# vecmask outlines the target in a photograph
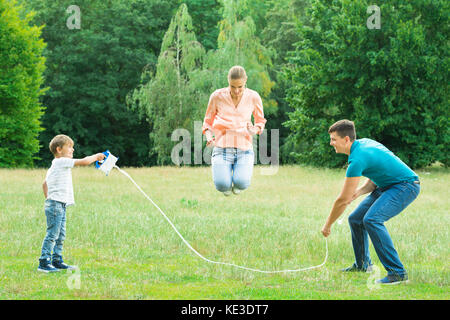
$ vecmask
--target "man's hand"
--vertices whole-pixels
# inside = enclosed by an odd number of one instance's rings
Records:
[[[330,226],[326,223],[322,228],[322,230],[321,231],[324,237],[328,237],[330,235],[331,231],[331,226]]]
[[[375,190],[377,186],[369,179],[367,179],[365,183],[359,188],[355,191],[351,198],[350,203],[359,197],[365,194],[370,193]]]
[[[354,194],[353,194],[350,202],[354,201],[356,199],[364,193],[362,191],[360,187],[359,190],[358,188]]]

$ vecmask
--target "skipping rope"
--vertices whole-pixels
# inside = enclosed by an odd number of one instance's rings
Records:
[[[297,272],[305,271],[313,269],[322,267],[327,262],[328,254],[328,245],[327,238],[325,238],[325,251],[326,251],[324,260],[321,264],[309,267],[303,268],[293,269],[277,270],[273,271],[267,270],[262,270],[238,265],[233,263],[214,261],[209,259],[205,257],[192,247],[189,242],[185,239],[172,222],[153,200],[145,193],[142,189],[133,179],[130,175],[116,165],[113,166],[131,181],[136,187],[156,208],[166,220],[189,249],[193,252],[199,257],[203,260],[209,263],[229,266],[249,271],[270,274],[280,273]]]

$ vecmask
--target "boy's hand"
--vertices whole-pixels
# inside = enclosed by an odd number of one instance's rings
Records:
[[[43,191],[45,198],[46,200],[48,196],[48,187],[46,181],[44,181],[42,187],[43,187]]]
[[[106,156],[102,153],[98,153],[94,156],[96,156],[96,161],[100,161],[104,159],[105,157]]]

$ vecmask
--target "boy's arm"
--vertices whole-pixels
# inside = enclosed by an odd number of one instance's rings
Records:
[[[96,161],[100,161],[104,159],[105,157],[106,156],[102,153],[97,153],[97,154],[85,157],[86,158],[80,159],[75,159],[74,166],[87,166]]]
[[[48,187],[46,181],[46,179],[43,183],[42,188],[43,186],[43,191],[45,198],[46,200],[48,196]]]

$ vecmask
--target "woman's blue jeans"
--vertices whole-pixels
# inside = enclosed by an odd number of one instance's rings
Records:
[[[226,148],[214,147],[211,158],[213,179],[216,189],[221,192],[229,191],[234,185],[234,188],[242,190],[246,189],[250,186],[253,168],[254,154],[253,150],[251,149],[245,151],[237,148]]]
[[[46,235],[43,241],[41,253],[39,260],[56,261],[62,261],[62,256],[63,244],[65,239],[66,229],[66,206],[64,203],[52,200],[45,200],[45,211],[47,223],[47,230]]]
[[[386,188],[377,188],[359,204],[359,205],[350,215],[348,219],[350,226],[356,266],[359,268],[365,268],[372,263],[369,254],[368,241],[369,236],[381,262],[389,275],[395,275],[402,276],[406,274],[406,270],[400,260],[397,252],[394,247],[392,240],[384,224],[384,222],[397,215],[407,207],[418,195],[420,191],[420,185],[418,181],[416,182],[404,182],[392,185]]]

